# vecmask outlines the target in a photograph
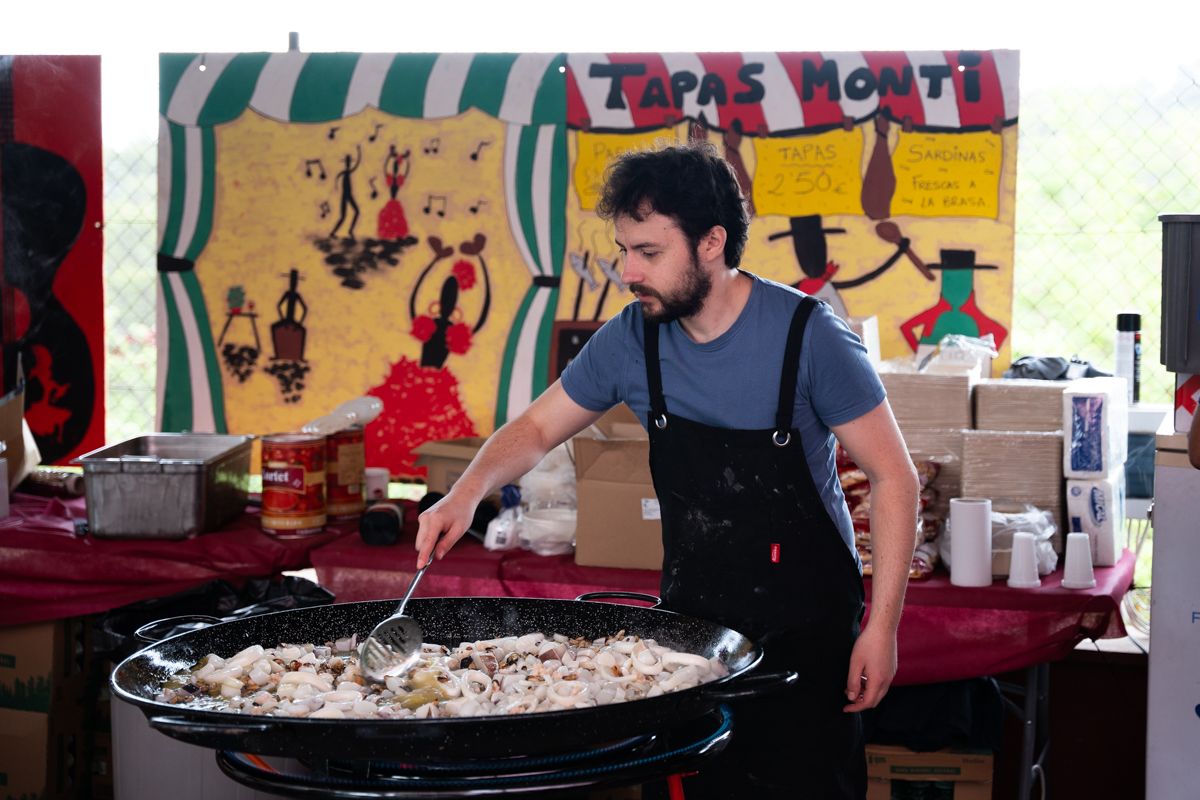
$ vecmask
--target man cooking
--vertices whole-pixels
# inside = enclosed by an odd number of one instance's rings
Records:
[[[735,706],[735,737],[719,763],[688,782],[688,796],[863,798],[866,784],[860,711],[878,705],[897,670],[896,635],[914,543],[918,488],[916,474],[880,383],[858,338],[823,304],[797,291],[739,269],[750,222],[734,171],[708,143],[624,154],[609,167],[597,212],[613,223],[622,259],[622,279],[637,299],[595,333],[563,373],[520,417],[497,429],[447,496],[420,516],[417,566],[444,556],[469,527],[479,500],[533,468],[549,450],[594,422],[610,407],[625,401],[649,430],[651,469],[662,515],[664,558],[661,591],[665,608],[739,630],[764,647],[763,670],[794,669],[801,679],[781,694]],[[835,437],[871,479],[873,580],[871,616],[860,633],[864,594],[851,523],[835,468]]]

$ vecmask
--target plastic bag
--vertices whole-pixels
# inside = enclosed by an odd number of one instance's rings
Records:
[[[1057,565],[1058,555],[1054,550],[1052,540],[1057,528],[1051,513],[1023,503],[1024,510],[1013,513],[1000,512],[993,509],[991,516],[992,526],[992,553],[1012,551],[1012,535],[1017,532],[1033,533],[1039,574],[1044,576],[1053,572]],[[938,537],[938,554],[948,567],[952,564],[951,544],[952,538],[949,521],[947,519],[944,533]]]
[[[948,334],[941,339],[934,351],[921,361],[918,370],[924,372],[941,372],[945,371],[956,372],[982,367],[983,374],[990,372],[990,361],[998,356],[992,333],[979,338],[956,334]]]
[[[488,523],[483,543],[487,550],[506,550],[520,547],[521,509],[521,495],[517,487],[510,484],[502,488],[501,501],[502,508],[498,515]]]
[[[520,479],[521,508],[518,523],[513,523],[522,546],[540,555],[557,555],[571,552],[574,547],[574,535],[577,507],[575,466],[566,447],[560,444],[548,453],[537,466]]]
[[[910,452],[919,480],[919,512],[915,520],[914,533],[914,553],[910,567],[909,579],[921,579],[929,576],[937,562],[936,548],[930,543],[939,530],[940,513],[936,510],[938,496],[937,491],[932,485],[944,465],[956,459],[952,452],[947,451],[936,456],[921,456]],[[839,480],[851,518],[854,534],[855,547],[861,563],[864,578],[873,574],[870,522],[871,505],[870,484],[865,472],[855,464],[839,443],[836,449],[836,463]]]
[[[483,544],[486,549],[496,551],[514,549],[520,546],[518,529],[521,523],[519,506],[502,510],[499,515],[488,524]]]
[[[1109,377],[1111,373],[1099,370],[1090,363],[1073,356],[1069,359],[1053,356],[1024,356],[1013,361],[1009,369],[1004,372],[1003,377],[1009,379],[1070,380],[1088,377]]]

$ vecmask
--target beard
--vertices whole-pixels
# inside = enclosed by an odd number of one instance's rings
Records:
[[[692,252],[690,267],[684,274],[682,285],[678,291],[668,295],[661,293],[642,284],[631,284],[628,288],[632,292],[649,296],[658,300],[661,306],[660,310],[652,312],[642,303],[643,316],[647,320],[657,323],[666,323],[693,316],[701,310],[712,288],[712,277],[701,268],[695,254]]]

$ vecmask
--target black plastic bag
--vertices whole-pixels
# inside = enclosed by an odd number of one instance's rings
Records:
[[[1112,374],[1098,369],[1089,362],[1073,357],[1069,359],[1052,356],[1024,356],[1013,361],[1009,369],[1002,376],[1008,379],[1070,380],[1079,378],[1108,377]]]

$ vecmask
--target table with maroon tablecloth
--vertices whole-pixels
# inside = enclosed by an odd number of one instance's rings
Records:
[[[184,539],[110,539],[77,534],[75,521],[86,519],[84,498],[59,499],[16,493],[11,496],[9,517],[0,520],[0,627],[103,612],[144,599],[166,597],[220,578],[235,584],[250,578],[271,578],[284,571],[308,567],[310,551],[356,531],[354,524],[331,527],[317,536],[282,540],[262,533],[258,512],[252,508],[223,528]]]
[[[352,524],[333,527],[316,536],[283,540],[263,534],[254,508],[220,529],[182,540],[144,539],[104,539],[77,535],[74,521],[86,517],[83,499],[61,500],[16,493],[12,498],[10,517],[0,520],[0,625],[13,625],[101,612],[141,600],[168,596],[219,578],[233,582],[314,566],[320,583],[342,602],[402,596],[415,569],[415,508],[409,502],[407,523],[399,544],[384,547],[365,545]],[[1134,557],[1127,551],[1116,566],[1096,569],[1097,586],[1089,590],[1061,589],[1061,571],[1044,578],[1040,590],[1015,590],[998,581],[988,588],[954,587],[941,569],[925,580],[910,582],[900,627],[898,684],[926,683],[1000,673],[1064,658],[1080,640],[1124,635],[1118,605],[1132,581]],[[505,596],[570,599],[589,591],[659,592],[659,571],[578,566],[571,555],[540,556],[526,550],[489,551],[469,535],[425,574],[417,596]]]
[[[1081,640],[1125,635],[1118,607],[1132,582],[1134,558],[1127,550],[1116,566],[1096,569],[1097,586],[1086,591],[1061,588],[1061,570],[1043,578],[1040,589],[1026,590],[1010,589],[1002,579],[985,588],[965,588],[952,585],[945,570],[938,570],[928,579],[910,582],[898,636],[899,666],[896,684],[930,683],[1006,672],[1065,658]],[[540,556],[526,550],[487,551],[478,540],[466,535],[444,560],[436,562],[426,573],[414,596],[501,596],[569,599],[587,592],[610,590],[658,594],[660,571],[578,566],[571,555]],[[310,556],[320,584],[334,593],[338,602],[402,597],[415,570],[414,527],[410,522],[399,544],[386,547],[366,545],[358,536],[345,537],[314,549]],[[872,581],[865,581],[869,602]]]

